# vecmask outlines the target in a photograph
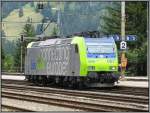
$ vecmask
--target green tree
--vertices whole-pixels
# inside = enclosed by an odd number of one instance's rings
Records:
[[[5,54],[3,48],[1,50],[2,55],[1,53],[1,57],[3,61],[5,58]]]
[[[14,60],[12,55],[8,54],[5,56],[4,63],[4,68],[3,69],[9,72],[10,71],[15,70],[13,69],[14,67],[13,63],[14,65]]]
[[[3,48],[1,50],[1,60],[2,58],[1,62],[2,70],[4,65],[5,54]]]
[[[127,17],[126,21],[126,32],[129,34],[136,34],[138,39],[135,43],[129,43],[129,46],[132,51],[131,52],[137,51],[137,62],[129,62],[132,66],[132,63],[135,63],[136,67],[135,66],[135,70],[138,70],[134,73],[137,75],[147,75],[147,24],[148,26],[147,19],[147,2],[127,2],[126,13]],[[133,59],[133,57],[130,58]]]
[[[21,43],[19,39],[16,41],[16,45],[14,57],[14,66],[17,72],[21,71],[20,70],[20,68],[21,60],[20,62],[21,58]]]
[[[3,37],[7,36],[6,35],[4,30],[1,31],[2,37]]]
[[[20,71],[21,61],[21,45],[22,47],[22,54],[23,60],[22,58],[23,62],[23,68],[24,66],[25,56],[26,52],[26,48],[27,44],[33,40],[34,39],[30,38],[29,37],[35,37],[35,33],[34,26],[32,24],[32,20],[29,18],[28,17],[27,24],[25,24],[22,34],[23,32],[25,38],[26,36],[27,38],[28,36],[28,39],[24,39],[23,43],[19,38],[16,42],[16,50],[14,56],[14,63],[15,61],[14,66],[16,67],[16,71]]]
[[[24,13],[23,14],[23,9],[22,6],[19,10],[19,17],[22,17]]]
[[[52,36],[57,36],[58,32],[58,29],[55,25],[52,32]]]
[[[27,21],[27,22],[24,27],[23,30],[23,32],[21,33],[23,33],[25,37],[31,37],[35,36],[35,29],[33,25],[32,24],[32,18],[28,18]]]
[[[137,75],[135,76],[142,75],[146,75],[147,70],[147,63],[146,65],[147,59],[147,2],[126,2],[126,35],[130,35],[131,34],[136,35],[138,39],[137,40],[136,42],[128,42],[128,44],[129,50],[127,51],[128,65],[128,73],[131,75]],[[103,34],[121,34],[121,6],[120,2],[114,2],[111,6],[107,8],[108,14],[102,18],[104,22],[104,23],[99,26],[101,26],[101,30]],[[119,43],[117,43],[118,45],[119,48]]]
[[[121,32],[121,7],[120,2],[113,2],[112,5],[106,7],[107,11],[104,17],[103,15],[100,19],[104,20],[103,21],[103,22],[100,23],[101,31],[103,35],[118,34],[122,33]]]
[[[14,45],[13,41],[8,40],[5,38],[3,38],[2,41],[1,58],[1,62],[2,70],[5,71],[13,71],[14,69],[14,60],[13,62],[14,59],[12,54],[14,53],[14,49],[15,45],[14,47],[15,43]]]

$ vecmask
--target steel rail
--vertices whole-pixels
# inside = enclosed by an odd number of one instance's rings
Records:
[[[72,91],[68,90],[62,90],[58,89],[46,88],[47,89],[43,88],[39,87],[40,88],[36,87],[26,86],[22,86],[10,85],[12,86],[6,85],[2,85],[2,88],[9,89],[15,89],[20,90],[33,91],[45,93],[50,94],[59,94],[70,95],[78,97],[84,97],[96,99],[104,99],[116,101],[123,102],[137,103],[144,104],[148,104],[148,97],[142,96],[125,95],[121,95],[109,93],[103,93],[105,92],[101,93],[103,92],[96,93],[90,92],[78,91],[70,90]]]
[[[60,106],[72,108],[75,108],[87,111],[137,111],[135,112],[140,111],[148,111],[148,108],[144,108],[144,106],[140,107],[141,106],[134,106],[134,107],[130,105],[130,107],[124,106],[118,106],[114,105],[101,102],[96,103],[92,103],[86,100],[86,101],[81,100],[83,99],[78,100],[74,99],[74,100],[63,98],[59,98],[48,96],[47,97],[43,95],[42,96],[40,95],[33,95],[33,92],[32,95],[27,93],[22,93],[22,94],[18,92],[14,92],[8,91],[10,92],[4,91],[2,91],[2,97],[9,98],[17,99],[27,101],[37,102],[40,103],[47,104]]]
[[[86,89],[82,89],[85,91],[101,92],[106,92],[113,93],[124,94],[135,95],[148,96],[149,95],[149,91],[148,88],[134,87],[129,87],[126,86],[122,87],[116,87],[109,89],[111,88],[104,88],[106,89],[102,88],[96,88],[92,89],[94,88],[90,89],[92,88]],[[34,86],[34,84],[32,83],[30,83],[26,81],[11,80],[2,80],[2,83],[13,84],[21,84],[22,86],[22,84]],[[60,87],[59,89],[61,89]]]
[[[3,104],[1,105],[2,109],[2,112],[4,108],[7,109],[14,111],[29,112],[33,112],[33,110],[22,108],[8,105]]]

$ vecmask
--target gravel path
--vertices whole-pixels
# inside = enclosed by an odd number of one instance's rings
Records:
[[[25,108],[30,110],[39,111],[80,111],[82,110],[67,108],[61,107],[50,105],[43,104],[32,102],[18,100],[5,98],[2,98],[2,104],[7,105],[9,105],[15,107],[20,106],[21,108]],[[2,109],[2,111],[11,111],[8,109]]]
[[[42,98],[43,97],[51,99],[50,98],[62,99],[62,98],[66,100],[70,100],[79,102],[90,103],[99,104],[97,105],[101,104],[100,105],[112,106],[107,108],[109,109],[110,107],[112,111],[112,108],[111,107],[115,106],[117,107],[126,108],[130,109],[129,108],[141,109],[146,110],[148,109],[148,105],[139,104],[135,103],[122,102],[109,100],[101,99],[94,99],[83,97],[77,97],[70,95],[66,95],[68,96],[61,94],[55,94],[51,93],[45,94],[47,93],[42,94],[37,92],[31,91],[21,92],[23,91],[15,91],[15,93],[19,94],[28,95],[37,96]],[[114,111],[117,109],[113,108]],[[7,91],[6,89],[5,91]],[[10,90],[9,92],[11,92]]]
[[[119,84],[116,85],[121,86],[134,87],[139,87],[148,88],[149,87],[148,82],[149,81],[119,81]]]
[[[2,79],[6,79],[15,80],[25,80],[25,76],[17,75],[2,75]]]

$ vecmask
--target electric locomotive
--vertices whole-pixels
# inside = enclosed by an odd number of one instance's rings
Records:
[[[114,86],[115,81],[118,81],[119,77],[116,73],[118,70],[118,57],[117,48],[114,39],[110,37],[96,38],[86,38],[78,36],[75,36],[71,38],[64,38],[50,39],[43,41],[32,42],[28,44],[27,49],[27,53],[25,57],[25,75],[27,80],[38,84],[41,83],[45,84],[49,84],[51,83],[65,86],[74,87],[84,87],[82,86],[91,87],[97,87]]]

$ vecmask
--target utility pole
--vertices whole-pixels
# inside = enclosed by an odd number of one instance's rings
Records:
[[[58,35],[60,36],[61,32],[61,29],[60,24],[61,26],[60,21],[60,9],[58,9],[57,12],[57,25],[59,29]]]
[[[21,35],[21,64],[20,68],[21,66],[20,70],[21,74],[23,72],[23,68],[22,64],[23,66],[23,60],[22,62],[23,58],[23,54],[22,56],[23,51],[22,53],[23,49],[22,51],[23,47],[22,48],[23,40],[23,35]]]
[[[61,14],[60,16],[61,11],[60,6],[60,2],[58,2],[58,4],[56,8],[52,8],[52,10],[56,10],[57,18],[57,26],[58,30],[57,35],[60,36],[61,36],[61,17],[60,19]]]
[[[121,79],[123,80],[125,76],[125,72],[127,63],[127,58],[125,57],[126,49],[125,35],[125,1],[122,1],[121,4],[121,36],[122,40],[121,45],[124,45],[124,49],[122,49],[121,56]]]
[[[149,35],[150,37],[149,32],[149,5],[150,3],[148,1],[147,3],[147,39],[149,39],[150,38]],[[150,70],[148,69],[150,65],[148,64],[150,63],[147,63],[147,68],[148,72],[147,73],[147,77],[150,73]],[[149,59],[150,54],[148,51],[149,55],[148,53],[148,57]],[[148,59],[146,60],[150,61]],[[150,44],[150,41],[149,42]]]
[[[58,2],[57,13],[57,25],[59,29],[58,36],[61,36],[61,26],[60,13],[60,2]]]
[[[122,41],[125,41],[125,2],[123,2],[125,1],[121,2],[121,33]]]

